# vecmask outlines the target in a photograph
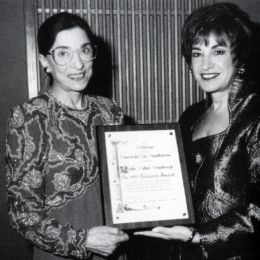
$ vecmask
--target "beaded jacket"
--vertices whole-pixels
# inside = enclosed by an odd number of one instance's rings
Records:
[[[192,136],[193,130],[197,123],[203,116],[208,106],[209,102],[204,100],[189,107],[183,114],[180,120],[191,186],[193,193],[193,198],[196,220],[196,226],[201,239],[200,245],[189,249],[183,249],[188,255],[185,259],[257,259],[260,255],[260,251],[258,242],[260,238],[260,98],[250,90],[251,88],[250,83],[246,83],[240,80],[235,80],[232,84],[229,91],[229,126],[222,132],[211,136],[205,137],[200,140],[192,141]],[[196,150],[196,142],[200,142],[202,149],[202,154]],[[203,155],[203,150],[206,151]]]
[[[116,103],[104,97],[87,96],[87,107],[83,110],[70,109],[55,99],[50,93],[47,92],[41,95],[13,108],[8,121],[6,148],[6,174],[7,196],[11,225],[25,238],[39,248],[60,256],[82,259],[88,257],[90,253],[86,250],[85,245],[87,234],[87,229],[93,226],[103,224],[99,177],[96,131],[96,126],[122,123],[123,113]]]

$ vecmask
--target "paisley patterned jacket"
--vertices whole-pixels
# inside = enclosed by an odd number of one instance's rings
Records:
[[[6,176],[8,205],[11,224],[19,233],[36,246],[57,255],[85,259],[89,254],[84,245],[87,235],[87,224],[79,229],[80,224],[77,219],[87,219],[91,216],[80,216],[80,212],[73,212],[76,208],[89,207],[93,212],[99,210],[99,202],[92,201],[94,205],[87,206],[85,201],[76,206],[91,186],[93,191],[97,182],[99,173],[96,144],[96,125],[117,124],[122,122],[123,115],[121,109],[113,102],[108,99],[101,97],[87,96],[88,104],[86,110],[73,110],[64,106],[48,93],[44,94],[12,109],[8,123],[6,147]],[[74,223],[69,223],[60,213],[66,205],[67,218],[73,219]],[[53,216],[60,216],[62,223]],[[100,198],[98,194],[89,196]],[[93,219],[91,223],[95,223],[99,220]],[[98,211],[97,216],[102,215]]]
[[[230,88],[229,99],[229,124],[226,130],[211,137],[211,143],[209,151],[205,158],[198,159],[190,152],[193,145],[192,139],[192,134],[193,128],[206,111],[207,103],[205,100],[189,107],[183,114],[180,120],[190,177],[193,191],[194,204],[197,226],[201,239],[200,248],[194,246],[193,251],[191,249],[188,259],[258,259],[260,252],[258,241],[260,240],[260,99],[257,95],[250,91],[250,85],[236,79]],[[196,170],[192,169],[195,160],[198,165]],[[205,178],[201,178],[204,174]]]

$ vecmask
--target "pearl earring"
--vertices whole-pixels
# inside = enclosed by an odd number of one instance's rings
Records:
[[[46,67],[43,68],[43,69],[46,74],[50,74],[50,69]]]

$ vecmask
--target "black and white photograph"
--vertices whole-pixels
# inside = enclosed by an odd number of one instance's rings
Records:
[[[0,0],[0,30],[1,34],[0,69],[0,108],[1,112],[0,139],[0,260],[234,260],[260,260],[260,37],[260,0]]]

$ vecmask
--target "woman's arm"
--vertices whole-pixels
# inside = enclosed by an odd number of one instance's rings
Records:
[[[258,243],[260,236],[260,122],[256,122],[248,133],[247,146],[247,154],[248,162],[243,162],[248,165],[248,179],[246,191],[246,200],[243,207],[236,208],[221,216],[213,220],[198,226],[195,233],[192,233],[192,228],[182,226],[166,227],[156,227],[151,231],[137,232],[136,234],[155,237],[170,240],[177,240],[183,242],[187,242],[188,241],[201,246],[203,255],[210,256],[220,255],[224,258],[250,252],[259,251],[258,247],[259,247]]]
[[[8,123],[6,146],[6,173],[7,195],[11,225],[24,237],[36,246],[42,249],[58,255],[73,257],[84,259],[93,251],[103,255],[107,255],[112,253],[118,243],[127,239],[125,234],[113,228],[107,227],[97,227],[88,231],[81,229],[75,230],[70,224],[62,225],[54,218],[50,218],[46,210],[45,191],[45,183],[44,166],[46,162],[45,153],[46,145],[38,141],[46,138],[44,129],[45,114],[38,112],[25,112],[23,106],[14,108]],[[97,241],[100,236],[106,237],[106,241]]]
[[[41,135],[44,140],[44,125],[45,117],[44,113],[35,113],[34,115],[24,111],[24,107],[20,106],[15,108],[12,112],[8,122],[6,146],[6,173],[7,195],[9,214],[11,225],[23,236],[32,243],[42,249],[59,255],[68,256],[76,256],[82,259],[86,258],[88,253],[84,245],[87,237],[87,231],[83,229],[81,230],[75,230],[69,225],[63,226],[55,219],[49,217],[45,209],[45,176],[43,171],[44,167],[44,156],[46,147],[42,144],[40,144],[37,135]]]
[[[259,250],[257,242],[260,236],[260,120],[259,120],[252,124],[251,128],[248,132],[247,139],[245,143],[245,147],[240,147],[240,149],[245,149],[247,154],[246,155],[247,160],[243,162],[247,166],[248,172],[244,173],[247,175],[247,183],[245,183],[245,198],[244,205],[236,208],[214,220],[201,225],[198,229],[200,236],[201,244],[209,255],[212,255],[221,250],[223,255],[236,255],[242,253]]]

